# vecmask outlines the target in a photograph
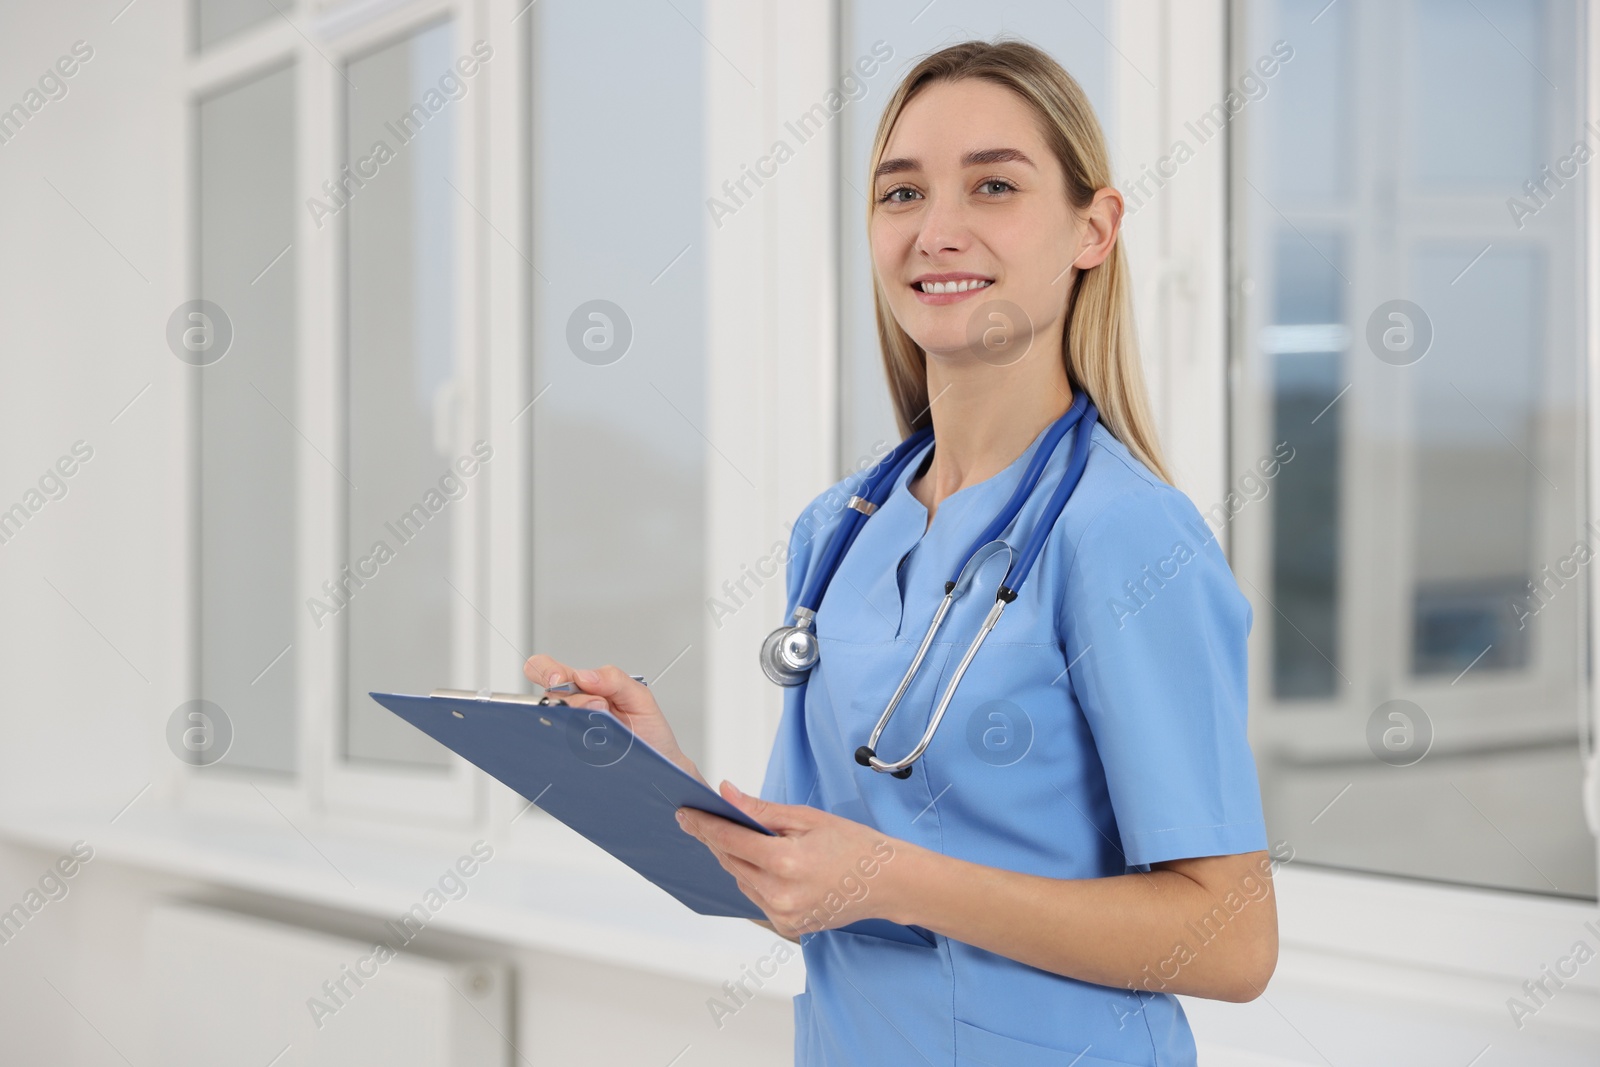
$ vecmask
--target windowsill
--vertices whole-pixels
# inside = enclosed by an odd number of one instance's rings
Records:
[[[110,863],[184,877],[197,882],[394,920],[421,900],[480,836],[429,830],[385,832],[366,824],[329,819],[267,822],[233,814],[223,817],[150,806],[129,810],[109,826],[103,813],[23,812],[0,816],[0,839],[63,854],[79,839],[94,848],[93,866]],[[616,860],[549,818],[529,813],[514,842],[493,843],[494,853],[466,882],[466,894],[447,901],[429,920],[428,927],[518,948],[543,951],[720,987],[771,950],[776,936],[743,920],[699,916]],[[784,967],[764,985],[760,995],[786,998],[803,990],[804,967]]]
[[[1279,980],[1367,992],[1380,989],[1394,999],[1458,1007],[1463,1003],[1501,1003],[1507,994],[1518,991],[1526,978],[1539,979],[1540,968],[1571,952],[1575,940],[1596,941],[1586,922],[1600,928],[1600,910],[1594,902],[1445,884],[1292,863],[1275,873],[1281,949]],[[1566,980],[1565,993],[1552,1004],[1546,1020],[1600,1034],[1600,970],[1586,967]]]
[[[189,878],[197,882],[388,919],[396,918],[422,899],[479,835],[430,829],[397,829],[352,820],[298,818],[298,827],[235,813],[224,816],[152,806],[129,810],[108,826],[103,813],[30,812],[0,817],[0,839],[60,854],[82,839],[95,848],[95,860]],[[1276,873],[1284,980],[1367,987],[1387,967],[1417,975],[1454,975],[1475,987],[1487,982],[1514,988],[1584,935],[1584,922],[1600,922],[1600,911],[1591,903],[1351,873],[1290,863]],[[560,824],[532,811],[521,819],[514,840],[495,842],[493,856],[468,880],[465,896],[446,902],[428,926],[516,948],[547,952],[719,986],[771,949],[775,936],[743,921],[699,916]],[[1567,984],[1578,995],[1562,998],[1586,1030],[1600,1023],[1585,1019],[1600,993],[1600,973],[1587,968]],[[784,998],[803,991],[804,964],[782,968],[760,994]],[[1407,979],[1391,991],[1396,997],[1449,1000],[1462,989]]]

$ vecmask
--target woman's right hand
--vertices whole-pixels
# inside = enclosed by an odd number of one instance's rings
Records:
[[[582,692],[560,695],[570,706],[592,709],[603,709],[612,713],[634,733],[681,768],[704,783],[704,778],[679,746],[672,730],[649,688],[609,663],[591,671],[574,669],[545,655],[535,654],[524,663],[524,675],[536,684],[546,688],[566,682],[573,682]]]

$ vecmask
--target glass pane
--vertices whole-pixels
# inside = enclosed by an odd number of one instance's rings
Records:
[[[1271,613],[1274,692],[1278,698],[1332,696],[1337,680],[1334,666],[1340,655],[1338,626],[1340,419],[1318,417],[1331,406],[1344,384],[1346,339],[1343,280],[1338,265],[1346,259],[1340,235],[1318,230],[1307,234],[1283,227],[1274,233],[1275,277],[1272,324],[1262,331],[1261,351],[1272,360],[1274,442],[1293,439],[1295,477],[1283,479],[1269,499],[1275,540],[1295,549],[1273,555],[1274,600],[1282,610]]]
[[[1414,148],[1418,180],[1432,191],[1477,191],[1503,196],[1518,189],[1548,159],[1542,155],[1549,134],[1540,119],[1546,112],[1549,95],[1554,89],[1540,69],[1554,12],[1527,0],[1427,0],[1416,4],[1412,61]]]
[[[1551,367],[1540,357],[1544,345],[1541,256],[1532,249],[1511,249],[1487,256],[1458,280],[1451,280],[1480,249],[1459,242],[1419,246],[1414,262],[1420,304],[1429,311],[1442,359],[1418,362],[1414,411],[1416,471],[1412,544],[1415,604],[1412,672],[1453,677],[1470,666],[1481,672],[1527,668],[1530,633],[1510,607],[1526,594],[1537,554],[1532,520],[1540,508],[1540,476],[1529,459],[1540,451],[1537,436],[1545,374],[1555,370],[1572,382],[1570,356]]]
[[[454,245],[459,181],[455,173],[456,107],[437,85],[454,58],[452,25],[446,21],[353,61],[347,67],[345,164],[355,179],[344,198],[347,230],[348,402],[346,561],[359,582],[348,595],[346,750],[348,759],[448,766],[448,752],[374,703],[367,694],[373,690],[425,692],[437,687],[471,687],[457,671],[453,560],[461,546],[455,527],[478,491],[478,457],[458,445],[453,427],[456,415],[470,411],[456,385]]]
[[[195,37],[202,50],[236,33],[281,15],[286,18],[294,9],[294,0],[195,0]]]
[[[1292,66],[1294,77],[1273,77],[1268,94],[1276,103],[1268,112],[1254,114],[1256,125],[1270,130],[1272,150],[1264,154],[1260,165],[1270,172],[1272,185],[1280,195],[1308,197],[1340,195],[1348,188],[1352,175],[1352,110],[1348,105],[1347,79],[1351,74],[1348,33],[1351,22],[1330,9],[1319,17],[1313,32],[1295,34],[1291,43],[1281,27],[1278,35],[1260,37],[1267,47],[1250,56],[1278,55],[1270,49],[1280,39],[1292,50],[1292,57],[1280,69],[1280,73]],[[1270,0],[1253,0],[1249,8],[1253,14],[1271,6]],[[1306,14],[1307,23],[1316,13]]]
[[[1111,90],[1119,75],[1113,64],[1130,64],[1112,49],[1116,31],[1111,0],[1083,0],[1067,4],[1049,0],[947,0],[930,6],[926,0],[890,0],[883,2],[844,4],[840,64],[848,68],[864,57],[872,58],[878,41],[893,52],[871,78],[863,78],[864,92],[841,111],[839,208],[841,229],[840,328],[841,409],[840,478],[880,452],[874,442],[896,442],[899,438],[880,353],[873,308],[870,255],[865,227],[868,155],[884,107],[899,80],[923,55],[970,38],[992,40],[1001,33],[1019,36],[1045,50],[1084,88],[1104,129],[1116,173],[1138,175],[1151,160],[1122,158],[1118,153],[1116,101]],[[1148,88],[1150,106],[1154,107],[1160,71],[1134,71],[1129,83]]]
[[[1254,605],[1252,724],[1272,837],[1293,841],[1298,859],[1341,867],[1565,896],[1596,896],[1596,850],[1581,813],[1580,725],[1590,696],[1585,568],[1600,540],[1586,525],[1583,210],[1572,146],[1586,140],[1576,102],[1583,99],[1580,6],[1575,2],[1239,0],[1243,47],[1252,55],[1283,39],[1295,48],[1272,93],[1235,119],[1234,247],[1245,280],[1239,376],[1234,382],[1234,464],[1242,470],[1275,441],[1293,446],[1265,509],[1242,511],[1233,528],[1234,569]]]
[[[296,770],[295,654],[292,648],[297,616],[295,557],[297,511],[294,470],[299,446],[296,421],[296,253],[292,247],[298,201],[295,188],[294,70],[285,68],[201,100],[197,109],[197,268],[200,296],[221,311],[197,310],[184,326],[218,347],[192,356],[198,378],[198,670],[200,695],[220,707],[231,723],[234,739],[221,765],[291,773]]]
[[[755,478],[745,457],[720,455],[706,439],[705,280],[706,191],[724,180],[704,173],[703,64],[723,62],[694,30],[704,26],[699,3],[636,5],[623,20],[604,4],[538,4],[525,17],[533,29],[532,117],[534,313],[533,386],[525,419],[532,419],[531,610],[533,648],[576,664],[611,663],[648,679],[690,758],[704,760],[705,644],[707,590],[739,575],[707,575],[704,560],[707,465],[730,463]]]

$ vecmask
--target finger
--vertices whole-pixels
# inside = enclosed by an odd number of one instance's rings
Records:
[[[542,687],[554,686],[572,678],[573,672],[571,668],[547,655],[534,653],[524,664],[524,674],[529,680]]]
[[[766,873],[759,867],[714,846],[708,845],[713,854],[724,868],[737,879],[752,881]]]
[[[579,670],[575,679],[584,691],[609,698],[613,704],[626,710],[637,707],[650,707],[655,703],[648,687],[637,681],[614,665],[607,664],[598,668]]]
[[[648,688],[611,664],[594,670],[582,669],[576,671],[573,680],[585,694],[593,694],[605,702],[603,706],[627,725],[632,726],[641,721],[651,721],[662,714],[653,695]]]
[[[768,911],[768,907],[765,897],[757,891],[751,883],[744,879],[735,877],[736,884],[742,893],[765,913],[768,913],[768,921],[773,922]]]
[[[769,829],[777,831],[810,829],[816,825],[816,810],[802,805],[787,805],[765,800],[759,797],[743,793],[729,781],[723,780],[718,790],[722,797],[745,814]]]
[[[692,813],[685,821],[687,829],[710,850],[721,865],[737,878],[751,880],[766,873],[759,866],[730,853],[707,839],[687,824],[693,820]],[[693,809],[682,809],[691,813]]]
[[[775,837],[755,831],[709,812],[695,811],[689,818],[691,831],[709,846],[743,860],[762,870],[770,870],[775,848],[790,847]]]

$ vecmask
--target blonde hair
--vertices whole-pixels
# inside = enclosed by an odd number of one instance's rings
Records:
[[[895,122],[907,104],[927,85],[976,77],[1010,89],[1035,111],[1047,142],[1064,172],[1068,200],[1076,210],[1088,207],[1096,191],[1113,183],[1103,132],[1082,87],[1049,54],[1023,41],[1003,40],[993,43],[973,40],[953,45],[923,58],[900,83],[880,118],[867,170],[869,189]],[[1158,477],[1171,483],[1161,452],[1145,385],[1133,317],[1129,268],[1119,239],[1100,265],[1079,270],[1067,301],[1062,357],[1069,384],[1093,401],[1107,430]],[[880,281],[874,273],[874,301],[880,346],[900,433],[905,437],[931,422],[924,352],[891,315]],[[876,196],[868,196],[868,227],[876,207]]]

